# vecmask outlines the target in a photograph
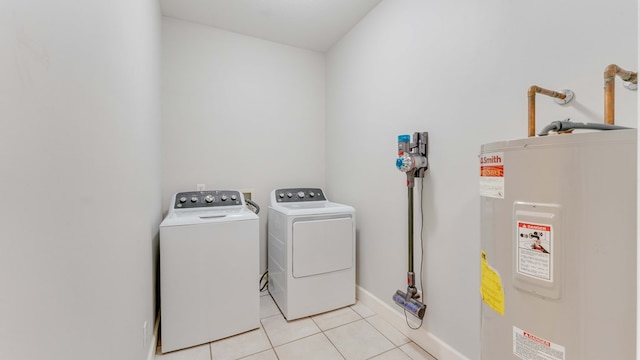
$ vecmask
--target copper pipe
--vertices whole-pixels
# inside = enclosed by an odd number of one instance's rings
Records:
[[[566,94],[542,88],[532,84],[528,91],[528,137],[532,137],[535,136],[535,99],[536,93],[540,93],[554,98],[564,99],[568,96]]]
[[[614,64],[606,66],[604,73],[605,108],[605,116],[604,123],[607,124],[613,125],[615,121],[614,117],[615,105],[615,75],[619,76],[624,81],[630,82],[637,85],[637,73],[625,70]]]

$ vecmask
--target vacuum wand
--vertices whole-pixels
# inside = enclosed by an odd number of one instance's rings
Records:
[[[413,239],[414,227],[414,219],[413,204],[414,200],[413,187],[408,187],[408,282],[409,286],[415,287],[415,277],[413,265],[414,237]]]
[[[428,133],[424,132],[422,133],[414,133],[414,143],[409,143],[410,138],[409,135],[400,135],[398,138],[398,158],[396,161],[396,167],[407,174],[408,204],[408,261],[407,284],[407,291],[403,292],[398,289],[393,296],[393,300],[404,309],[420,319],[423,319],[426,309],[426,305],[418,300],[419,296],[415,283],[415,276],[413,264],[414,230],[414,224],[413,220],[414,216],[414,181],[415,177],[424,177],[425,170],[428,168],[427,151]]]

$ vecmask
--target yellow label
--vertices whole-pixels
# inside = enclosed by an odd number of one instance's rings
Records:
[[[483,301],[490,307],[501,315],[504,315],[504,294],[501,282],[500,276],[488,263],[486,259],[486,253],[481,250],[481,287],[480,289]]]

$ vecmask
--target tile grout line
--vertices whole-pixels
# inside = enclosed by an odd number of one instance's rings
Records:
[[[345,307],[344,309],[348,308],[359,316],[359,319],[351,321],[346,322],[346,323],[331,327],[332,328],[324,329],[320,328],[320,325],[310,316],[311,319],[322,332],[324,332],[330,330],[349,324],[362,320],[366,320],[361,315],[354,310],[350,308],[350,305],[349,307]],[[317,314],[313,316],[316,316],[321,314]]]
[[[388,337],[383,334],[382,331],[378,329],[375,325],[365,319],[364,320],[370,325],[379,333],[393,345],[398,348],[407,344],[407,343],[401,345],[397,345]],[[401,333],[405,338],[409,339],[409,343],[414,341],[409,338],[403,334],[397,329],[390,324],[389,324],[393,329]],[[386,322],[382,317],[378,317],[381,319]]]
[[[262,319],[260,319],[260,328],[264,330],[265,336],[266,336],[270,346],[270,348],[273,352],[278,360],[279,360],[279,356],[278,356],[274,346],[271,340],[267,331],[262,322]],[[274,316],[276,316],[275,314]]]
[[[365,318],[365,317],[356,312],[361,318],[361,319],[346,323],[327,330],[331,330],[334,329],[363,320],[385,339],[389,341],[393,346],[393,348],[382,352],[378,354],[373,355],[366,359],[371,359],[375,357],[391,351],[395,349],[399,349],[401,351],[406,355],[411,358],[412,357],[400,348],[401,347],[413,342],[409,338],[409,342],[401,345],[397,345],[388,337],[384,334],[373,324],[366,319],[379,315],[375,314]],[[340,351],[326,334],[325,335],[336,349],[340,352]],[[323,335],[325,332],[323,329]],[[393,330],[395,328],[392,326]],[[344,355],[342,356],[346,359]]]
[[[399,350],[406,355],[411,359],[412,359],[409,355],[404,352],[398,347],[393,347],[395,348],[390,349],[379,354],[374,355],[366,359],[366,360],[370,360],[374,358],[382,355],[388,353],[397,349]]]
[[[356,311],[350,306],[344,308],[347,308],[354,312],[360,318],[357,320],[352,321],[325,330],[321,329],[322,334],[336,350],[342,358],[346,360],[346,355],[341,352],[339,348],[335,345],[327,335],[325,332],[329,330],[335,329],[342,326],[353,323],[357,321],[364,320],[364,317]],[[314,322],[318,328],[320,328],[319,324],[312,318],[311,318]]]
[[[397,349],[406,355],[411,358],[409,354],[402,350],[400,347],[408,344],[412,342],[409,338],[409,342],[401,345],[397,345],[379,329],[367,319],[380,315],[376,313],[368,316],[364,316],[357,311],[351,306],[344,307],[344,309],[349,309],[355,313],[358,317],[358,319],[325,329],[320,328],[319,323],[311,315],[301,319],[310,319],[312,322],[320,331],[319,333],[312,334],[293,340],[277,345],[279,347],[314,336],[320,333],[324,336],[344,360],[346,357],[331,340],[325,332],[363,320],[369,325],[375,329],[375,331],[381,335],[393,345],[393,348],[378,354],[373,355],[366,359],[371,359],[375,357]],[[264,319],[275,317],[279,315],[288,323],[287,319],[284,316],[278,307],[280,314],[276,314],[269,316],[260,319],[261,328],[263,329],[269,343],[274,354],[278,360],[280,359],[273,343],[262,321]],[[251,354],[239,359],[240,360],[245,358],[262,352],[267,350],[263,350],[253,354]],[[272,296],[268,293],[265,295],[260,296]],[[313,316],[321,315],[319,313]]]
[[[268,296],[276,307],[277,311],[278,309],[278,314],[273,314],[275,315],[265,317],[265,319],[271,317],[273,317],[279,315],[283,317],[284,318],[282,311],[278,305],[273,298],[273,297],[269,291],[268,286],[267,287],[264,291],[265,291],[265,295],[260,295],[263,296]],[[265,334],[266,335],[270,345],[271,345],[271,349],[277,360],[281,359],[280,358],[272,342],[266,329],[262,323],[262,317],[260,320],[261,326],[264,330]]]
[[[325,333],[326,330],[330,330],[362,320],[365,320],[365,318],[354,310],[349,306],[344,308],[350,308],[359,318],[359,319],[342,324],[325,330],[321,329],[318,323],[315,321],[311,315],[301,319],[310,319],[315,326],[321,331],[321,332],[312,334],[293,340],[283,343],[276,347],[280,347],[301,340],[320,334],[322,334],[336,350],[340,355],[344,359],[346,359],[345,355],[340,352],[340,351],[331,340]],[[279,357],[271,340],[269,337],[268,333],[265,328],[265,333],[269,341],[276,356],[279,360]],[[278,316],[277,314],[272,316],[266,317],[267,318]],[[287,323],[288,322],[281,313],[281,315]],[[300,318],[295,320],[301,320]]]
[[[332,346],[336,349],[342,358],[346,360],[346,357],[340,350],[331,340],[325,333],[326,332],[322,331],[323,336],[327,339]]]
[[[310,319],[316,326],[320,332],[304,336],[300,338],[285,342],[276,346],[274,346],[271,340],[267,331],[264,327],[262,323],[262,318],[261,321],[261,326],[264,330],[272,349],[274,350],[274,353],[276,353],[276,357],[279,359],[275,350],[275,347],[279,347],[288,344],[292,343],[299,340],[305,339],[323,332],[317,324],[313,321],[310,316],[307,317],[298,319],[294,320],[294,321],[306,319]],[[280,314],[287,323],[289,322],[284,317],[284,315]],[[278,316],[279,315],[268,316],[267,318]]]
[[[290,344],[299,340],[302,340],[319,334],[322,333],[322,329],[320,332],[308,335],[297,339],[286,342],[276,346],[277,347],[279,347]],[[273,347],[273,348],[275,352],[275,347]]]

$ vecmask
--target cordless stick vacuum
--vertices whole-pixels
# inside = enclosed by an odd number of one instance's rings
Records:
[[[393,296],[393,300],[405,310],[420,319],[423,319],[427,305],[418,300],[419,296],[415,283],[415,275],[413,267],[413,237],[414,227],[413,222],[414,212],[413,214],[414,203],[413,199],[414,179],[417,177],[423,178],[428,166],[427,152],[428,136],[427,132],[413,133],[413,143],[409,135],[402,135],[398,136],[398,157],[396,161],[396,167],[407,175],[406,183],[408,190],[408,265],[407,282],[408,284],[406,293],[398,289]]]

